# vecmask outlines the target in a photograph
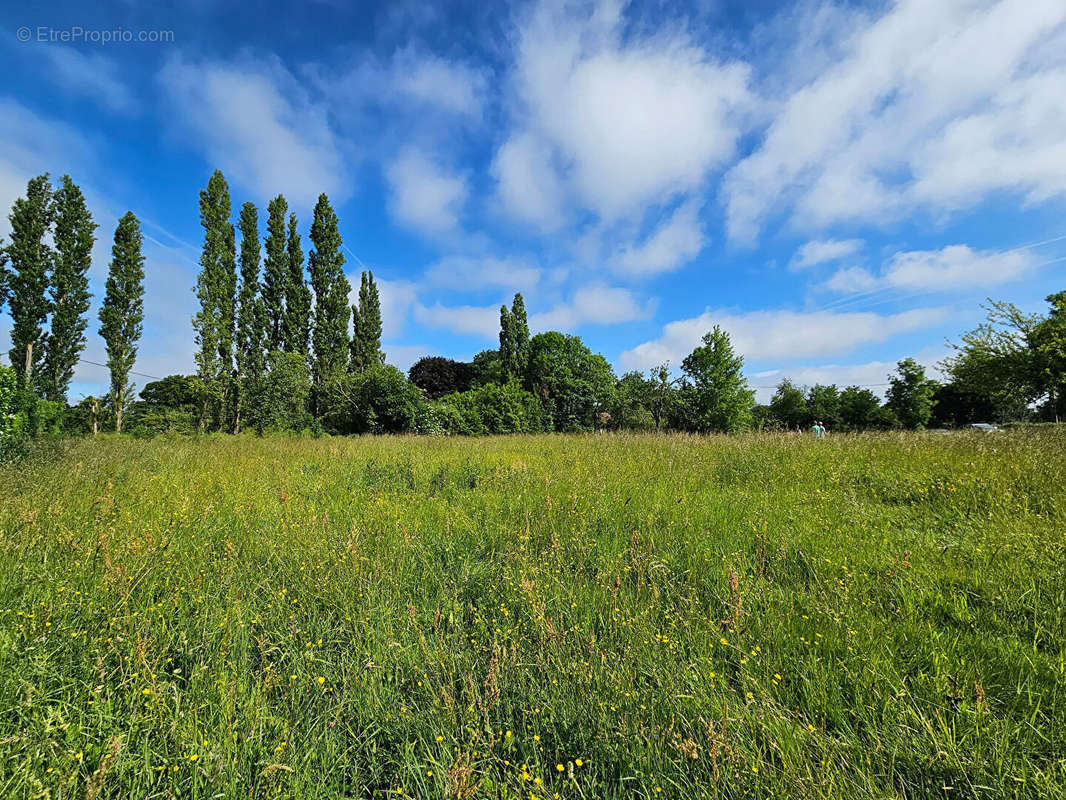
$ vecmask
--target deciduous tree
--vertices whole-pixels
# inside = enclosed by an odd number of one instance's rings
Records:
[[[242,417],[249,398],[254,394],[254,386],[261,380],[265,366],[264,362],[265,312],[260,294],[259,273],[260,250],[257,209],[253,203],[247,202],[242,207],[240,218],[241,241],[240,260],[241,285],[238,299],[236,329],[236,367],[234,432],[240,432]]]
[[[304,259],[296,215],[290,213],[288,227],[287,251],[288,279],[286,284],[284,328],[285,350],[308,357],[311,324],[312,302],[311,290],[308,286],[305,278]]]
[[[887,395],[886,407],[893,412],[903,427],[913,429],[925,428],[932,416],[933,398],[937,383],[926,378],[924,368],[912,358],[906,358],[898,362],[896,374],[889,376],[890,385]]]
[[[95,227],[81,190],[68,175],[64,175],[53,200],[54,236],[55,247],[50,292],[52,315],[43,362],[42,379],[44,396],[49,400],[65,402],[69,384],[86,341],[87,315],[91,298],[88,281]]]
[[[267,235],[265,241],[265,257],[263,267],[262,296],[265,321],[265,347],[267,351],[285,349],[285,301],[289,291],[288,287],[290,267],[286,235],[286,218],[288,207],[285,198],[280,194],[268,204]]]
[[[12,346],[9,352],[9,361],[16,372],[19,387],[37,391],[41,382],[37,369],[44,356],[45,333],[43,325],[50,310],[50,304],[46,295],[53,258],[53,253],[45,238],[51,226],[53,209],[51,184],[46,173],[29,180],[25,197],[18,198],[14,203],[10,214],[11,236],[5,252],[10,262],[9,283],[9,308],[12,321],[10,336]]]
[[[755,393],[749,389],[742,373],[743,358],[734,351],[728,334],[716,325],[713,330],[704,335],[702,344],[681,362],[686,382],[681,391],[682,401],[686,408],[685,418],[693,429],[700,432],[734,432],[750,427]]]
[[[324,395],[328,386],[345,374],[349,355],[348,323],[349,315],[348,297],[352,289],[342,269],[346,259],[341,252],[342,243],[338,228],[338,219],[326,195],[321,193],[315,207],[310,236],[313,248],[309,256],[309,271],[315,295],[314,327],[312,336],[314,357],[312,370],[313,398],[316,416],[322,415]]]
[[[235,235],[231,220],[231,202],[227,184],[221,172],[216,169],[200,196],[201,223],[204,229],[204,242],[200,261],[201,267],[196,290],[201,307],[192,320],[199,349],[196,358],[199,375],[206,388],[201,428],[207,424],[208,404],[214,402],[215,415],[220,426],[225,422],[227,403],[233,381],[233,347],[235,328],[236,289],[237,277]]]
[[[110,376],[110,401],[115,415],[116,431],[121,432],[124,411],[132,394],[129,375],[135,362],[139,339],[142,333],[144,282],[142,246],[143,239],[138,221],[132,212],[127,212],[120,220],[116,229],[104,300],[99,315],[101,325],[99,332],[105,342]]]

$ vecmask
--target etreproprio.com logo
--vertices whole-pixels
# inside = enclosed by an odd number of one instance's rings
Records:
[[[122,27],[108,28],[90,28],[79,26],[62,27],[44,26],[20,26],[16,32],[16,38],[21,42],[79,44],[98,44],[171,43],[175,41],[174,30],[135,30]]]

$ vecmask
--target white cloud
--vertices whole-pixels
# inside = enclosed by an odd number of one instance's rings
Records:
[[[859,267],[849,267],[837,270],[826,282],[826,287],[833,291],[844,293],[858,293],[871,291],[882,286],[878,279],[866,269]]]
[[[790,263],[790,268],[798,270],[821,264],[840,260],[855,254],[862,248],[863,244],[862,240],[855,239],[843,240],[830,240],[812,240],[801,246]]]
[[[415,319],[421,324],[434,329],[444,329],[456,334],[475,336],[487,339],[495,339],[499,331],[500,310],[498,305],[488,306],[472,306],[468,305],[447,307],[438,302],[429,307],[416,303],[413,309]]]
[[[571,332],[585,325],[610,325],[649,318],[656,308],[653,300],[641,304],[629,289],[592,284],[577,289],[568,302],[562,302],[545,311],[529,314],[529,326],[532,334],[550,330]],[[482,306],[444,306],[438,302],[432,306],[414,305],[414,316],[419,323],[431,328],[444,329],[456,334],[476,336],[492,340],[498,339],[500,323],[500,305]]]
[[[655,302],[640,303],[629,289],[590,284],[576,290],[569,302],[560,304],[547,311],[530,315],[528,324],[534,333],[550,330],[571,332],[584,325],[610,325],[650,318],[655,308]]]
[[[390,70],[390,81],[396,92],[422,104],[436,106],[451,113],[470,116],[481,116],[482,103],[488,87],[487,75],[483,71],[462,63],[450,61],[437,56],[407,49],[397,53]]]
[[[550,147],[538,135],[525,131],[513,135],[500,147],[493,160],[490,171],[497,184],[498,199],[503,208],[515,219],[547,231],[555,230],[562,224],[565,199],[565,190],[554,166]]]
[[[120,76],[117,62],[102,54],[91,51],[84,51],[61,45],[50,45],[31,48],[40,54],[51,78],[65,90],[87,96],[114,111],[123,112],[132,110],[134,103],[132,94]]]
[[[431,286],[457,290],[475,291],[489,287],[498,287],[517,292],[528,292],[540,282],[541,270],[520,258],[514,257],[470,257],[448,256],[435,263],[425,272],[425,282]]]
[[[408,46],[396,51],[390,58],[382,60],[372,56],[360,55],[338,68],[321,62],[313,62],[305,66],[302,71],[315,88],[329,99],[334,111],[347,117],[357,116],[372,108],[389,110],[388,116],[399,114],[405,118],[437,111],[457,118],[480,119],[490,86],[488,70],[467,63],[447,59],[414,47]]]
[[[402,153],[386,167],[385,174],[390,186],[390,211],[399,222],[418,231],[438,235],[451,232],[458,228],[460,214],[469,192],[465,177],[450,173],[419,151],[410,149]]]
[[[699,217],[697,204],[689,202],[681,206],[641,243],[624,247],[614,259],[618,272],[632,276],[650,276],[675,270],[691,260],[700,253],[707,243]]]
[[[281,192],[298,208],[311,209],[320,192],[326,192],[337,206],[351,194],[351,184],[324,106],[312,102],[301,85],[277,60],[258,61],[254,60],[188,62],[179,57],[169,60],[159,74],[160,82],[175,107],[169,117],[193,133],[195,145],[202,149],[211,164],[253,192],[262,200]]]
[[[623,37],[619,7],[605,1],[588,13],[542,2],[525,21],[519,33],[513,83],[517,96],[518,137],[527,137],[531,129],[558,153],[558,161],[566,165],[565,179],[586,206],[610,221],[700,186],[709,170],[732,157],[741,128],[741,118],[750,104],[747,67],[738,63],[721,63],[679,30],[646,37]],[[502,197],[520,200],[512,209],[519,218],[528,218],[520,185],[530,169],[498,170]],[[521,159],[514,154],[528,154],[528,147],[512,140],[504,145],[498,160],[540,165],[545,158]]]
[[[943,309],[927,308],[886,315],[869,312],[836,312],[832,311],[798,312],[781,310],[741,312],[707,310],[698,317],[667,323],[660,338],[642,344],[621,354],[620,361],[623,369],[646,369],[667,361],[676,365],[700,343],[703,335],[717,325],[728,332],[737,351],[748,360],[791,360],[816,356],[821,357],[847,354],[862,345],[884,341],[898,334],[928,327],[944,318]]]
[[[723,190],[730,236],[750,242],[772,213],[791,207],[793,225],[818,228],[842,221],[880,222],[923,207],[937,212],[974,205],[992,190],[1013,190],[1032,202],[1066,193],[1066,164],[1062,134],[1066,117],[1062,70],[1066,55],[1066,6],[1059,0],[900,0],[874,21],[852,16],[830,46],[844,53],[812,81],[786,98],[760,146],[728,173]]]
[[[951,245],[938,250],[898,252],[889,259],[878,277],[861,268],[843,269],[834,274],[826,284],[829,289],[841,292],[860,292],[880,288],[893,288],[918,291],[965,291],[978,287],[992,286],[1016,280],[1029,275],[1039,264],[1031,252],[1022,249],[1002,252],[974,250],[965,245]]]

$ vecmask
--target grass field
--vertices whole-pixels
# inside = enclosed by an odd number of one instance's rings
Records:
[[[234,437],[84,440],[0,472],[0,798],[194,797],[651,798],[1066,797],[1066,431],[975,436],[748,437],[556,436],[467,440],[415,438],[306,439]]]

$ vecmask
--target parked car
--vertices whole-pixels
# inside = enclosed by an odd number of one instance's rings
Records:
[[[971,429],[986,432],[997,432],[1003,430],[999,427],[990,423],[974,423],[969,426]]]

